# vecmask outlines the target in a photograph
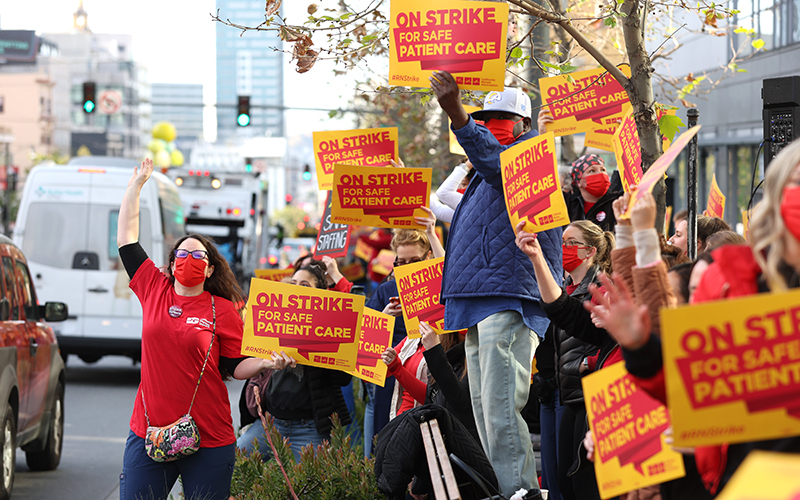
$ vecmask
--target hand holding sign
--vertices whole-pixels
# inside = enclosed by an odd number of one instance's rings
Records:
[[[631,191],[632,195],[628,206],[625,213],[620,215],[617,220],[630,218],[631,212],[636,202],[642,197],[645,192],[651,193],[655,185],[665,174],[671,164],[694,136],[699,132],[701,125],[696,125],[685,132],[675,140],[669,150],[667,151],[653,163],[643,176],[641,182]]]
[[[432,88],[442,109],[451,120],[454,129],[458,130],[464,127],[469,121],[469,117],[464,107],[461,102],[460,89],[454,78],[448,73],[444,71],[434,71],[429,80]]]

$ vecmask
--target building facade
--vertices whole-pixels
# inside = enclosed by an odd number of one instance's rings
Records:
[[[219,141],[228,142],[251,137],[283,137],[285,133],[284,113],[282,108],[284,95],[283,78],[284,59],[283,53],[272,49],[275,44],[274,38],[258,32],[241,33],[238,29],[216,23],[216,66],[217,136]],[[244,26],[256,26],[264,21],[264,2],[249,0],[217,0],[216,4],[220,17]],[[236,122],[237,114],[237,96],[250,96],[251,121],[248,127],[239,127]]]
[[[761,93],[764,79],[800,75],[800,0],[737,0],[732,7],[740,11],[734,20],[734,24],[754,31],[754,38],[749,38],[745,33],[735,34],[733,40],[727,37],[701,36],[690,37],[672,57],[669,66],[657,65],[657,70],[682,78],[692,74],[695,78],[705,75],[717,85],[708,95],[687,96],[686,100],[695,103],[700,114],[698,123],[702,125],[698,138],[698,211],[705,209],[713,174],[726,197],[725,220],[732,226],[742,222],[742,210],[746,209],[751,197],[751,187],[755,170],[755,185],[763,174],[763,151],[759,152],[759,147],[764,138],[762,117],[763,103]],[[687,206],[686,152],[685,151],[668,172],[673,187],[671,197],[676,211]],[[733,56],[734,50],[741,47],[737,67],[725,70]],[[764,40],[763,50],[756,51],[751,44],[754,39]],[[686,121],[686,109],[682,107],[678,114]],[[711,84],[705,81],[698,88],[710,88]],[[663,92],[657,99],[668,97]]]

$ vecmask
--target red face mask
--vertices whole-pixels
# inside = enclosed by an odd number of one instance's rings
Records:
[[[190,255],[181,259],[176,258],[175,263],[174,278],[182,285],[188,288],[194,287],[203,283],[206,278],[205,273],[207,266],[206,260],[196,259]]]
[[[605,173],[598,173],[586,177],[586,191],[593,196],[599,198],[605,195],[610,185],[610,181],[609,176]]]
[[[509,145],[515,142],[516,138],[514,135],[513,130],[516,124],[524,120],[520,119],[517,123],[510,120],[498,119],[489,119],[484,124],[487,129],[491,132],[501,145]]]
[[[562,246],[563,254],[562,263],[564,270],[570,273],[576,269],[584,261],[578,257],[578,252],[579,248],[576,246],[569,247],[565,246]]]
[[[783,198],[780,207],[782,217],[787,228],[792,235],[800,242],[800,186],[788,186],[783,191]]]
[[[467,188],[458,188],[457,191],[458,193],[463,194],[465,193],[466,189]]]

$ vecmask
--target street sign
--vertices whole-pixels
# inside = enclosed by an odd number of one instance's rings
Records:
[[[100,111],[106,114],[113,114],[119,111],[122,105],[122,94],[116,90],[105,90],[100,95],[98,105]]]

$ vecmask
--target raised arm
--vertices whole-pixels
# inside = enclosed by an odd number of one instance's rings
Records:
[[[536,234],[532,234],[523,230],[526,220],[521,220],[516,227],[516,243],[519,249],[530,258],[534,269],[542,301],[547,304],[555,302],[561,295],[563,291],[551,273],[550,268],[544,256]]]
[[[430,208],[424,206],[419,207],[428,213],[428,217],[415,217],[416,222],[426,227],[425,231],[431,245],[432,254],[434,258],[445,257],[445,251],[435,231],[436,217]]]
[[[121,204],[118,219],[118,223],[117,242],[119,247],[138,242],[139,238],[139,223],[140,193],[143,185],[149,178],[153,171],[153,164],[151,159],[146,159],[141,162],[141,167],[135,167],[132,175],[130,179]]]

